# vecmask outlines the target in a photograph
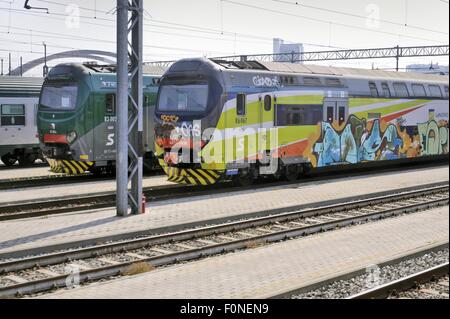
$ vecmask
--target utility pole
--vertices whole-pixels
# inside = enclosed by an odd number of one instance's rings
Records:
[[[45,42],[43,42],[44,50],[44,60],[43,75],[44,79],[46,77],[48,73],[47,58],[47,47]]]
[[[142,180],[143,170],[143,82],[142,74],[143,58],[143,0],[117,0],[117,106],[118,104],[116,129],[117,143],[117,161],[116,173],[117,193],[116,200],[117,216],[127,216],[130,205],[132,214],[139,214],[143,212]],[[128,191],[128,186],[131,181],[131,192]]]
[[[11,62],[12,62],[11,59],[11,53],[9,53],[9,64],[8,71],[9,69],[8,74],[10,77],[11,75],[12,68],[10,67],[12,67]]]
[[[1,62],[1,76],[5,75],[4,74],[4,60],[2,57]]]
[[[400,53],[400,48],[398,44],[396,48],[397,49],[396,58],[396,70],[398,73],[399,69],[399,65]]]
[[[20,60],[20,75],[22,78],[23,74],[23,58],[21,55]]]

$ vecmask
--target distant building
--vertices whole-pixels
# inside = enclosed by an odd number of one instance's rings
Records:
[[[449,66],[441,66],[438,64],[413,64],[407,66],[406,69],[407,72],[415,72],[433,74],[437,74],[448,75],[449,73]]]
[[[298,43],[296,44],[288,44],[284,43],[284,40],[278,38],[274,38],[276,39],[273,39],[273,53],[276,54],[288,54],[286,55],[276,56],[273,61],[282,62],[292,62],[292,60],[297,61],[294,63],[302,63],[298,61],[301,58],[299,53],[303,53],[304,49],[303,44]]]

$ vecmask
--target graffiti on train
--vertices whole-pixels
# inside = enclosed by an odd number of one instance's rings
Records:
[[[352,115],[349,119],[343,130],[339,132],[334,128],[332,124],[325,122],[321,123],[321,134],[322,138],[314,145],[314,152],[317,158],[317,167],[345,163],[352,164],[367,161],[397,159],[400,155],[400,151],[403,146],[403,140],[396,126],[392,124],[388,124],[386,128],[382,130],[380,122],[377,118],[369,124],[363,119],[359,119]]]
[[[418,133],[420,142],[421,154],[424,155],[435,155],[444,154],[448,153],[448,143],[449,131],[448,124],[443,121],[439,123],[433,119],[425,123],[418,124]]]

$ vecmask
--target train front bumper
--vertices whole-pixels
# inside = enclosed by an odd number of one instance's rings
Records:
[[[85,162],[70,160],[65,160],[46,158],[46,160],[49,164],[51,172],[62,174],[79,175],[83,174],[88,171],[94,166],[95,162]]]
[[[217,171],[204,169],[194,168],[180,168],[166,165],[168,164],[165,161],[160,159],[159,162],[160,165],[168,177],[168,181],[180,184],[192,185],[201,186],[207,186],[215,184],[222,179],[222,174]]]

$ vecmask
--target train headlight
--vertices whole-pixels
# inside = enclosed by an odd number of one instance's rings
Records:
[[[74,143],[77,138],[77,133],[75,131],[71,131],[73,132],[68,133],[66,137],[67,138],[67,142],[70,144]]]

